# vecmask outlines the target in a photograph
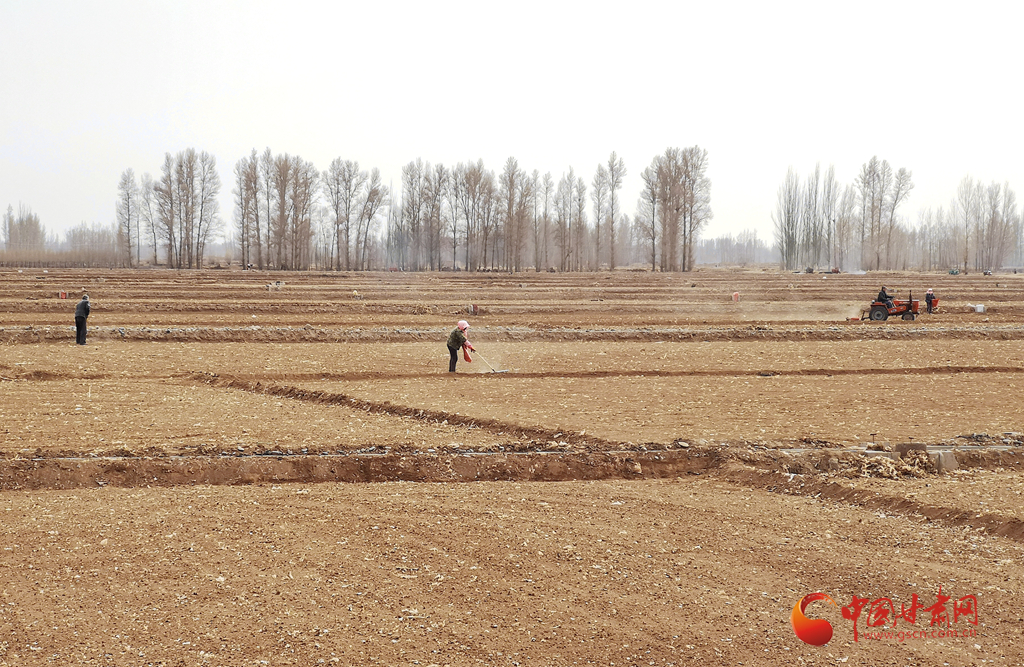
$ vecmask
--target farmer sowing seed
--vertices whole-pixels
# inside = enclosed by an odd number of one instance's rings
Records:
[[[465,358],[466,362],[472,362],[467,352],[476,350],[467,339],[466,334],[470,325],[464,320],[460,320],[455,328],[450,334],[447,341],[447,345],[450,355],[449,372],[454,373],[458,359],[458,353],[460,348],[464,350]]]

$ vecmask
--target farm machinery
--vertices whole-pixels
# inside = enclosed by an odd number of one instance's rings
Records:
[[[884,321],[891,317],[901,317],[901,319],[910,321],[914,320],[919,312],[920,301],[912,298],[912,292],[906,300],[892,299],[885,301],[874,300],[870,305],[866,313],[871,321]],[[932,302],[937,304],[937,298]]]

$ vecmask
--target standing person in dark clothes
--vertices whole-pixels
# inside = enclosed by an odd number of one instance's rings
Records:
[[[88,295],[83,295],[82,299],[76,306],[75,312],[76,342],[79,345],[85,345],[87,331],[86,322],[91,310]]]
[[[467,339],[466,334],[470,325],[464,320],[460,320],[455,328],[450,334],[447,341],[447,345],[450,355],[449,373],[455,373],[460,348],[464,348],[474,352],[476,350]]]
[[[933,312],[933,302],[935,298],[933,291],[934,290],[929,288],[926,293],[926,299],[927,313],[932,314]]]

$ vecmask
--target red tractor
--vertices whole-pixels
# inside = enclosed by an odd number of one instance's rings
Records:
[[[891,317],[899,316],[904,320],[913,321],[919,311],[919,300],[912,299],[912,292],[907,300],[890,299],[888,302],[878,301],[873,301],[869,308],[869,318],[874,321],[884,321]]]

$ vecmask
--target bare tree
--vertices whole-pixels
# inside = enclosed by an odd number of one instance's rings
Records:
[[[176,177],[177,173],[174,158],[167,152],[162,166],[160,179],[154,187],[159,223],[159,235],[166,248],[168,266],[180,268],[180,261],[181,257],[177,231],[179,206],[177,200],[179,190]]]
[[[550,235],[552,198],[554,197],[555,187],[552,176],[550,172],[546,172],[541,183],[540,190],[540,197],[542,200],[542,217],[540,242],[542,246],[542,267],[549,270],[551,266],[549,259],[549,250],[551,242]],[[538,259],[538,268],[541,268],[541,260]]]
[[[264,237],[266,253],[266,261],[268,265],[275,265],[274,258],[273,224],[274,212],[273,206],[274,198],[275,157],[271,150],[268,146],[259,157],[259,169],[263,195],[261,203],[265,202],[262,218],[265,224],[265,232]],[[261,261],[258,266],[261,270],[265,267]]]
[[[1001,226],[998,247],[993,258],[992,268],[1001,267],[1006,257],[1011,256],[1015,248],[1018,237],[1018,231],[1021,225],[1021,216],[1018,210],[1015,192],[1009,186],[1009,182],[1003,184],[1000,218]]]
[[[516,207],[514,213],[514,227],[516,231],[512,246],[513,258],[513,270],[520,271],[524,268],[525,247],[528,235],[528,231],[535,194],[533,187],[533,180],[526,176],[525,172],[521,172],[519,183],[519,192],[517,196]]]
[[[857,185],[860,195],[860,220],[859,231],[861,258],[860,267],[867,269],[878,268],[877,252],[873,263],[871,257],[876,246],[876,240],[881,217],[883,194],[879,178],[880,163],[877,156],[873,156],[869,161],[863,165],[857,181]]]
[[[685,271],[692,270],[694,261],[693,254],[696,241],[702,228],[712,217],[710,205],[710,181],[706,175],[708,163],[707,151],[695,146],[684,149],[670,148],[652,164],[658,179],[658,207],[660,211],[660,235],[662,243],[661,262],[662,270]]]
[[[218,198],[221,185],[213,156],[206,152],[198,153],[190,147],[173,157],[168,153],[165,157],[160,180],[153,187],[155,202],[155,218],[159,220],[159,230],[158,235],[167,247],[168,264],[176,268],[201,268],[206,243],[211,234],[220,231],[220,224]]]
[[[5,247],[5,251],[9,252],[13,249],[11,243],[11,236],[14,225],[14,220],[13,207],[9,204],[2,220],[2,231]]]
[[[352,161],[344,161],[342,171],[341,207],[344,223],[345,269],[350,271],[351,265],[350,259],[352,244],[350,240],[350,232],[351,222],[356,214],[359,202],[359,196],[369,178],[366,171],[360,170],[358,162]]]
[[[532,173],[530,180],[531,197],[530,202],[531,209],[533,257],[533,263],[535,272],[542,271],[541,260],[541,248],[543,224],[544,220],[540,212],[542,204],[542,198],[544,194],[542,183],[539,171],[535,169]]]
[[[472,204],[469,191],[468,176],[469,166],[459,162],[452,170],[450,182],[450,194],[451,202],[454,208],[452,227],[453,236],[452,241],[452,270],[456,270],[457,264],[458,236],[457,236],[459,219],[464,220],[464,246],[466,251],[464,259],[464,268],[469,271],[469,242],[472,224],[471,213]]]
[[[559,270],[564,271],[572,270],[572,257],[574,250],[572,242],[572,193],[576,178],[571,167],[568,173],[562,176],[558,184],[555,197],[556,243],[559,253]]]
[[[891,269],[896,268],[890,258],[895,245],[894,233],[896,229],[896,213],[899,207],[907,197],[914,186],[911,177],[912,173],[904,168],[900,168],[892,181],[887,199],[888,203],[888,221],[886,227],[886,268]]]
[[[254,147],[250,155],[245,174],[245,186],[254,199],[253,214],[253,238],[256,250],[256,267],[261,270],[265,268],[264,258],[265,252],[268,248],[269,228],[269,212],[268,183],[264,178],[261,158]],[[267,208],[263,207],[263,202],[267,202]],[[266,154],[270,154],[268,148]]]
[[[799,254],[801,263],[805,263],[811,266],[817,266],[820,261],[823,237],[823,219],[820,202],[820,164],[816,164],[813,175],[808,177],[803,190],[803,204],[800,211],[801,215],[800,228],[800,243]]]
[[[678,149],[669,148],[657,162],[658,176],[658,189],[660,216],[660,237],[662,241],[661,271],[678,271],[682,267],[679,259],[682,233],[681,219],[682,201],[682,167]]]
[[[824,225],[824,251],[826,264],[830,269],[839,265],[836,256],[836,227],[840,194],[839,185],[836,179],[834,166],[830,165],[822,181],[821,214]]]
[[[494,174],[485,168],[483,161],[479,159],[476,163],[458,164],[453,172],[454,190],[458,203],[458,207],[465,221],[465,252],[464,265],[467,270],[474,270],[486,266],[488,245],[492,226],[490,222],[491,202],[489,200],[494,189]]]
[[[847,185],[844,189],[835,216],[835,233],[832,266],[846,271],[846,260],[847,252],[853,239],[853,235],[855,227],[857,194],[856,189],[853,185]]]
[[[978,243],[981,250],[981,259],[977,267],[983,270],[994,270],[1002,267],[1005,258],[1013,250],[1015,239],[1015,230],[1018,223],[1018,217],[1015,193],[1009,188],[1009,184],[1002,186],[993,182],[985,192],[984,209]]]
[[[799,266],[799,228],[801,217],[801,208],[802,194],[798,176],[794,169],[790,167],[783,185],[778,190],[776,211],[772,216],[775,229],[775,240],[781,254],[781,260],[785,269],[792,270]]]
[[[640,230],[639,234],[647,248],[648,257],[650,261],[652,272],[657,269],[659,232],[658,218],[659,212],[658,204],[660,200],[659,191],[659,185],[660,156],[656,156],[651,165],[644,170],[641,175],[644,185],[637,207],[637,214],[634,219],[634,223]]]
[[[364,190],[360,200],[361,204],[357,220],[357,232],[358,244],[356,250],[357,261],[359,270],[369,270],[370,253],[369,249],[371,234],[375,227],[378,215],[383,207],[389,204],[389,188],[382,185],[379,170],[374,167],[365,183]]]
[[[460,164],[456,167],[449,172],[445,192],[445,200],[447,201],[449,209],[449,214],[447,218],[447,230],[450,234],[450,238],[452,245],[452,262],[451,267],[454,272],[456,265],[457,250],[459,235],[460,205],[461,203],[459,195],[460,191],[459,172]]]
[[[216,169],[216,162],[215,157],[203,150],[198,156],[197,169],[197,190],[196,198],[198,209],[194,228],[195,268],[202,268],[204,254],[206,246],[211,234],[221,231],[221,222],[219,216],[219,194],[221,186],[221,181]]]
[[[252,212],[254,207],[258,207],[258,203],[252,195],[246,184],[246,174],[249,163],[248,158],[243,158],[236,162],[233,172],[234,178],[234,187],[232,191],[234,198],[234,214],[237,227],[241,262],[243,267],[248,267],[251,259],[251,251],[253,232],[253,217]]]
[[[423,227],[426,235],[427,267],[438,271],[441,267],[441,235],[445,226],[444,211],[445,197],[448,189],[449,171],[441,164],[436,164],[433,169],[428,169],[423,184],[424,188],[423,197],[425,204],[424,212],[425,218]]]
[[[287,222],[286,243],[290,267],[296,270],[304,270],[310,267],[314,225],[313,216],[316,209],[316,197],[319,190],[319,172],[311,162],[307,161],[296,155],[290,162],[291,173],[288,180]]]
[[[603,164],[599,164],[595,173],[592,183],[591,197],[594,208],[595,229],[594,234],[594,246],[595,254],[592,269],[599,270],[601,265],[602,253],[601,231],[602,227],[601,223],[605,218],[607,203],[609,175]]]
[[[153,254],[152,261],[153,265],[158,264],[158,235],[157,231],[158,218],[155,185],[151,175],[147,172],[143,174],[141,178],[139,203],[140,219],[140,227],[147,231]]]
[[[420,158],[407,164],[402,170],[402,198],[400,212],[396,219],[397,227],[396,241],[399,263],[403,270],[420,270],[423,235],[421,229],[424,220],[425,198],[425,180],[430,169],[429,163],[425,165]]]
[[[132,254],[133,246],[138,242],[138,224],[139,214],[138,197],[138,188],[133,170],[129,168],[122,173],[118,186],[118,199],[116,207],[116,213],[119,243],[122,253],[122,263],[130,269],[135,265]],[[139,254],[141,249],[139,244]]]
[[[333,236],[335,260],[333,268],[346,271],[351,269],[351,250],[352,246],[351,231],[352,221],[357,197],[367,177],[364,171],[360,173],[357,162],[343,161],[340,157],[334,159],[323,176],[323,187],[327,205],[333,217]]]
[[[335,231],[330,208],[317,199],[312,211],[313,235],[313,252],[311,260],[311,266],[326,269],[333,269],[336,265],[336,246]]]
[[[501,218],[502,230],[506,245],[506,256],[504,260],[504,269],[518,271],[524,234],[519,213],[522,195],[522,183],[525,178],[524,172],[519,168],[518,162],[514,157],[509,157],[499,178],[499,199],[501,207]]]
[[[241,159],[235,166],[236,189],[236,214],[240,216],[239,224],[241,253],[243,266],[247,268],[253,263],[253,250],[255,249],[255,266],[261,270],[264,268],[264,247],[266,243],[264,229],[267,218],[262,205],[266,187],[262,177],[260,157],[254,148],[249,157]]]
[[[177,187],[176,201],[178,206],[176,214],[178,219],[176,229],[178,236],[177,242],[180,253],[176,268],[192,268],[195,257],[194,237],[196,216],[196,179],[198,156],[194,148],[188,148],[177,155],[175,159],[175,183]]]
[[[970,176],[966,176],[959,185],[956,197],[951,204],[951,212],[957,223],[959,231],[958,245],[962,262],[962,272],[967,275],[970,255],[971,241],[976,237],[972,232],[980,211],[980,203],[978,199],[978,192],[973,180]]]
[[[694,267],[694,247],[702,229],[713,217],[710,205],[710,191],[711,183],[706,174],[708,166],[708,155],[706,150],[694,145],[683,150],[684,169],[683,173],[685,178],[683,190],[684,263],[683,271],[691,271]]]
[[[622,186],[627,172],[624,161],[613,151],[609,158],[607,176],[608,198],[608,213],[607,217],[608,223],[609,247],[609,268],[614,270],[617,264],[616,249],[616,221],[618,217],[618,205],[617,192]]]
[[[584,269],[585,240],[587,227],[587,216],[586,212],[587,196],[587,187],[582,175],[576,181],[573,193],[573,213],[572,226],[575,230],[574,239],[576,263],[575,270],[580,271]]]
[[[274,203],[273,213],[270,219],[270,250],[274,258],[274,266],[279,269],[289,269],[287,247],[289,220],[288,214],[290,182],[292,175],[292,159],[289,154],[275,156],[273,160],[273,170],[267,185],[272,194]]]
[[[876,180],[875,185],[879,198],[875,209],[872,213],[871,245],[872,253],[871,269],[879,269],[883,268],[882,257],[885,250],[885,239],[884,232],[885,222],[891,208],[891,200],[889,196],[892,187],[893,177],[892,168],[886,160],[882,160],[876,173]]]
[[[498,230],[500,211],[500,205],[495,175],[493,171],[488,170],[483,172],[480,184],[480,206],[479,213],[480,243],[482,250],[482,256],[481,267],[494,269],[497,258],[497,250]]]
[[[240,159],[234,167],[234,205],[241,261],[244,268],[249,268],[253,263],[253,250],[256,254],[255,265],[260,269],[264,269],[263,249],[265,241],[263,237],[263,222],[265,218],[263,214],[262,197],[265,187],[261,176],[260,159],[257,152],[254,148],[251,155]]]

